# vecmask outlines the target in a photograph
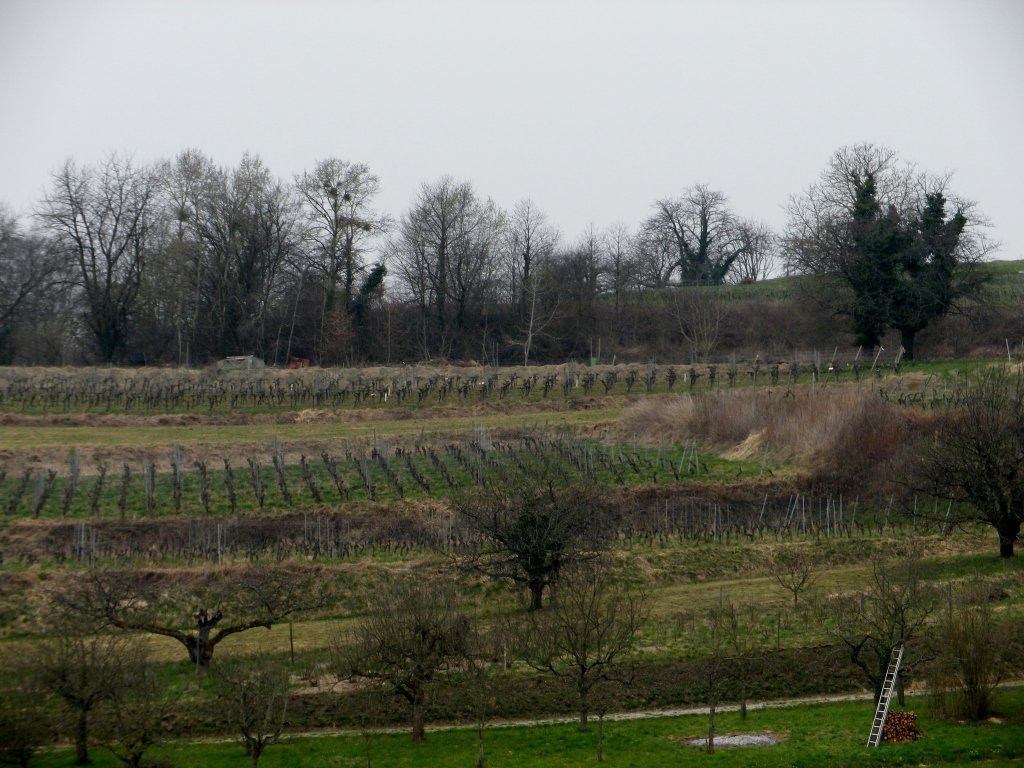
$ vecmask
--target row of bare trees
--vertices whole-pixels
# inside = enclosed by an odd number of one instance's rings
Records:
[[[761,280],[776,268],[777,240],[767,227],[738,218],[722,193],[701,185],[655,203],[653,215],[634,232],[620,224],[601,232],[592,228],[575,241],[566,240],[535,204],[526,199],[507,212],[466,182],[447,177],[422,185],[407,211],[395,220],[377,208],[380,180],[366,165],[328,157],[288,182],[275,177],[258,156],[246,154],[236,167],[223,167],[191,148],[170,160],[146,165],[114,153],[96,166],[67,161],[53,174],[50,186],[28,220],[20,220],[4,208],[0,218],[0,359],[39,362],[123,362],[131,352],[178,364],[196,364],[227,355],[254,354],[279,363],[300,356],[321,364],[439,358],[532,359],[581,355],[594,337],[603,335],[612,347],[638,341],[638,334],[675,335],[658,300],[641,289]]]
[[[653,603],[635,575],[599,558],[568,567],[553,586],[546,606],[490,615],[471,606],[446,573],[408,573],[391,576],[372,591],[362,619],[334,624],[320,669],[311,674],[347,681],[360,690],[367,762],[371,763],[372,727],[381,725],[388,699],[396,696],[408,703],[414,743],[425,740],[425,712],[437,688],[457,681],[476,720],[479,766],[484,764],[485,723],[502,709],[497,702],[515,663],[560,680],[575,697],[579,729],[587,732],[591,715],[598,716],[597,757],[602,760],[604,715],[618,704],[625,689],[635,684],[645,659],[641,653]],[[903,677],[926,682],[936,716],[984,720],[993,710],[997,685],[1021,666],[1019,627],[993,605],[1001,596],[985,579],[942,584],[928,578],[927,565],[912,550],[894,561],[876,564],[863,588],[815,597],[807,618],[835,637],[835,654],[844,655],[877,695],[893,648],[907,646]],[[49,616],[48,635],[5,681],[0,701],[0,722],[5,732],[4,759],[25,765],[37,747],[54,737],[47,695],[59,702],[67,714],[58,730],[75,742],[78,764],[87,762],[90,744],[108,749],[127,765],[138,766],[146,752],[170,738],[174,709],[197,701],[192,677],[170,675],[151,656],[137,634],[154,628],[105,622],[79,605],[58,601]],[[692,683],[708,703],[708,752],[714,751],[716,713],[722,698],[739,699],[741,717],[746,717],[748,685],[761,685],[779,651],[775,618],[760,605],[738,603],[725,594],[689,612]],[[220,719],[236,733],[256,767],[264,750],[276,744],[287,724],[293,672],[281,656],[259,652],[252,656],[229,655],[210,667]],[[246,621],[241,603],[231,607],[238,629],[266,624]],[[782,583],[789,567],[773,571]]]

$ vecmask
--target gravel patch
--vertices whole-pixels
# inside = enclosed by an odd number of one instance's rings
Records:
[[[714,737],[714,744],[716,748],[749,747],[771,746],[779,743],[778,739],[768,734],[734,734]],[[707,737],[701,738],[688,739],[685,743],[691,746],[707,748]]]

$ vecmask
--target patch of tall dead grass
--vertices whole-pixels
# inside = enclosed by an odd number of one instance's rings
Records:
[[[839,387],[812,392],[808,390],[784,396],[766,389],[748,389],[640,399],[625,412],[620,423],[621,433],[656,443],[662,441],[678,444],[694,438],[713,447],[725,458],[742,459],[760,455],[766,448],[774,461],[795,461],[809,472],[813,483],[833,487],[876,485],[891,477],[905,458],[912,433],[927,424],[932,417],[916,409],[888,404],[862,388]]]

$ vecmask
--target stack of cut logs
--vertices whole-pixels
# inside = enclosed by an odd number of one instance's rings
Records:
[[[916,714],[910,710],[902,712],[890,712],[886,720],[883,731],[883,740],[891,742],[903,742],[917,740],[919,733],[916,724]]]

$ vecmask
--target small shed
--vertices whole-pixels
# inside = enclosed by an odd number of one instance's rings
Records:
[[[265,366],[264,361],[251,355],[241,356],[229,357],[217,362],[218,371],[248,371],[258,369],[263,369]]]

